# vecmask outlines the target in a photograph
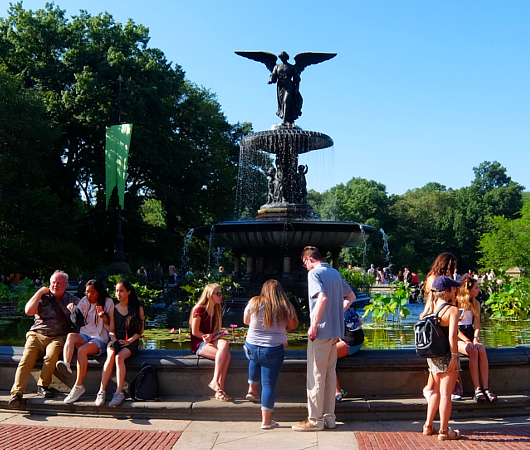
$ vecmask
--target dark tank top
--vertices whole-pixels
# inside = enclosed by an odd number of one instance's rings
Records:
[[[114,311],[115,330],[116,338],[119,340],[124,340],[128,338],[127,334],[126,325],[127,319],[129,316],[129,314],[125,315],[125,316],[121,314],[117,308],[115,308]],[[131,356],[133,356],[138,352],[139,346],[139,339],[131,343],[127,347],[131,352]]]

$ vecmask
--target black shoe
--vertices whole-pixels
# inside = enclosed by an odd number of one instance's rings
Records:
[[[53,398],[54,396],[53,392],[48,388],[50,387],[37,386],[37,395],[44,398]]]
[[[22,404],[23,399],[22,395],[18,394],[14,394],[10,399],[8,402],[8,406],[11,408],[17,408],[21,406]]]

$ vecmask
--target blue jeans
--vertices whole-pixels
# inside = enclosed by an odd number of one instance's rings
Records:
[[[261,376],[262,389],[261,398],[262,410],[272,410],[274,406],[276,394],[276,386],[284,359],[284,346],[280,345],[275,347],[267,347],[254,345],[246,342],[244,348],[246,357],[249,361],[249,384],[258,384]]]

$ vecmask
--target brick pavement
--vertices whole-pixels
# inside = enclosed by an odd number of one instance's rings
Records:
[[[506,426],[493,429],[462,430],[462,438],[457,441],[438,441],[437,436],[424,436],[419,432],[402,431],[380,432],[372,432],[356,431],[355,433],[360,450],[377,450],[382,449],[387,450],[400,449],[439,449],[494,450],[530,450],[530,426],[520,427],[510,427]]]
[[[0,450],[116,450],[120,449],[135,450],[171,450],[182,432],[167,431],[110,430],[112,429],[75,428],[40,426],[14,425],[0,425]]]

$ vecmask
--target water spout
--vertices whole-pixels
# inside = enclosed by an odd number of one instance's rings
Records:
[[[182,255],[181,260],[181,272],[185,274],[188,270],[189,256],[188,257],[189,249],[189,245],[191,242],[192,237],[195,230],[194,228],[191,228],[186,235],[183,241]]]
[[[382,235],[383,241],[383,250],[386,256],[386,259],[388,265],[390,262],[390,253],[387,236],[383,228],[380,228],[380,231]]]

